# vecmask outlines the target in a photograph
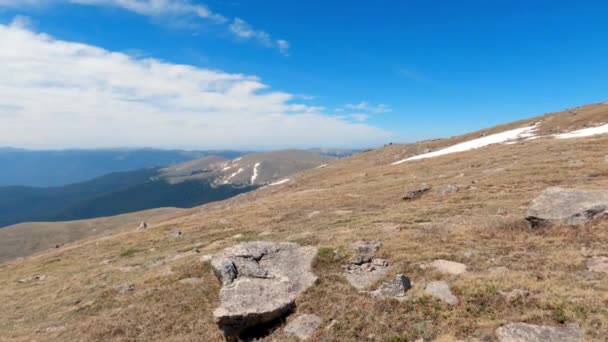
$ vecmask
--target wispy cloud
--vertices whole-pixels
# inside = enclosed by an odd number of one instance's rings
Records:
[[[337,146],[359,146],[380,144],[390,137],[388,132],[367,124],[329,115],[324,108],[297,103],[295,95],[271,89],[257,77],[170,63],[150,58],[140,58],[90,45],[59,40],[23,27],[19,20],[10,25],[0,25],[0,92],[2,96],[2,114],[0,118],[0,144],[36,148],[134,146],[212,148],[240,148],[257,149],[283,147]]]
[[[263,30],[256,29],[244,20],[240,18],[230,19],[219,13],[214,12],[205,5],[201,3],[193,3],[188,0],[0,0],[0,7],[21,8],[47,6],[57,4],[72,4],[79,5],[113,7],[118,8],[145,16],[161,18],[166,19],[181,26],[188,27],[192,25],[183,25],[184,21],[194,22],[199,21],[206,21],[221,25],[225,25],[227,29],[237,37],[241,39],[249,39],[254,40],[265,46],[275,48],[283,55],[289,55],[289,43],[283,39],[273,40],[270,34]]]
[[[237,37],[243,39],[252,39],[257,41],[261,44],[268,47],[277,47],[280,52],[284,55],[289,55],[289,43],[285,40],[281,39],[273,41],[270,35],[266,32],[262,30],[258,30],[254,29],[251,25],[244,20],[240,18],[234,18],[232,22],[229,26],[229,30]]]
[[[344,106],[345,109],[350,110],[354,110],[367,112],[379,114],[380,113],[384,113],[391,112],[392,110],[388,105],[384,104],[376,104],[378,105],[371,104],[368,102],[364,101],[356,104],[348,104]]]

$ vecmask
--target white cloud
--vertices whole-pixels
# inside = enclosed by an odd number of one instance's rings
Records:
[[[389,133],[371,126],[324,114],[324,108],[294,103],[295,96],[283,92],[271,90],[256,77],[169,63],[153,59],[142,59],[84,44],[61,41],[44,34],[35,33],[15,23],[11,25],[0,25],[0,101],[2,108],[0,118],[0,144],[36,148],[137,146],[203,148],[241,148],[256,149],[281,147],[342,146],[359,146],[380,144],[389,138]]]
[[[382,104],[374,105],[364,101],[357,104],[348,104],[344,106],[346,109],[351,110],[356,110],[369,112],[374,113],[382,113],[391,112],[392,110],[390,107],[385,104]]]
[[[350,118],[351,116],[355,121],[360,122],[364,122],[368,120],[369,119],[369,115],[368,114],[358,113],[353,113],[355,114],[350,114]]]
[[[281,53],[285,55],[289,55],[289,51],[290,45],[286,40],[280,39],[278,41],[277,39],[277,44]]]
[[[179,26],[188,27],[192,25],[184,25],[184,21],[189,22],[193,20],[205,20],[220,24],[228,25],[227,29],[239,38],[255,40],[265,46],[277,48],[282,55],[289,55],[289,44],[286,40],[280,39],[273,42],[271,35],[262,30],[255,29],[248,23],[240,18],[229,19],[223,15],[212,11],[206,6],[200,3],[193,3],[189,0],[0,0],[0,7],[22,8],[36,6],[59,4],[72,4],[81,5],[115,7],[145,16],[162,18],[171,20]]]

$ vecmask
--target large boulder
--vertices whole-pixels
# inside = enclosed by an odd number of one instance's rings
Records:
[[[314,247],[302,247],[295,243],[281,242],[266,242],[261,241],[243,243],[226,249],[211,257],[211,264],[217,277],[223,285],[220,291],[220,305],[214,312],[214,319],[226,337],[240,337],[259,326],[271,323],[289,314],[294,309],[297,296],[314,284],[317,278],[312,272],[312,262],[318,250]]]
[[[557,187],[549,187],[542,194],[533,201],[527,213],[526,219],[532,228],[544,227],[559,224],[565,224],[578,225],[583,224],[589,221],[608,218],[608,191],[593,191],[587,190],[565,189]]]
[[[512,323],[504,326],[496,330],[496,336],[499,342],[580,342],[584,341],[583,333],[577,324],[570,324],[563,326],[541,326],[522,323]]]

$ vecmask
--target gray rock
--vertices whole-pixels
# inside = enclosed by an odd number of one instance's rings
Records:
[[[602,256],[596,256],[598,257],[593,257],[588,259],[587,262],[587,267],[589,271],[601,273],[608,273],[608,257]]]
[[[532,228],[537,228],[550,226],[558,224],[563,224],[580,225],[593,220],[604,219],[608,218],[608,191],[596,191],[569,189],[565,189],[557,187],[550,187],[534,200],[527,213],[526,219]]]
[[[305,314],[297,317],[291,321],[285,326],[284,331],[287,335],[296,337],[301,340],[307,340],[311,337],[314,332],[322,323],[322,319],[315,315]]]
[[[454,184],[449,184],[440,188],[435,191],[435,194],[439,196],[444,196],[455,193],[459,191],[459,187]]]
[[[350,263],[358,265],[371,262],[377,252],[382,245],[382,241],[359,241],[352,244],[351,247],[355,252],[356,254],[350,261]]]
[[[431,190],[431,188],[428,184],[424,183],[419,186],[413,189],[409,190],[403,195],[402,199],[406,201],[411,201],[416,200],[420,198],[425,194]]]
[[[392,297],[397,298],[404,297],[406,293],[412,286],[412,284],[409,278],[399,273],[393,280],[383,283],[377,290],[370,292],[370,295],[377,297]]]
[[[148,226],[149,225],[145,222],[143,221],[139,224],[138,229],[141,230],[146,229]]]
[[[316,247],[302,247],[295,243],[278,242],[247,242],[226,249],[222,252],[213,256],[211,264],[217,277],[223,285],[220,291],[220,305],[214,312],[214,319],[226,337],[237,337],[246,334],[248,330],[261,324],[270,323],[287,315],[294,309],[297,296],[314,284],[317,278],[312,272],[312,262],[317,252]]]
[[[496,336],[499,342],[580,342],[584,341],[583,333],[577,324],[570,324],[563,326],[541,326],[522,323],[515,323],[513,324],[509,324],[496,330]]]
[[[350,259],[348,264],[343,266],[345,270],[345,276],[347,280],[351,285],[360,290],[363,290],[368,288],[376,282],[385,277],[388,271],[388,261],[384,259],[376,259],[375,255],[382,245],[382,241],[359,241],[352,244],[351,247],[354,251],[356,253],[354,257]]]
[[[448,283],[444,281],[434,281],[436,282],[431,282],[427,284],[424,290],[424,293],[440,300],[446,303],[451,305],[455,305],[459,302],[457,297],[452,293],[450,287]]]
[[[116,285],[113,287],[115,291],[121,294],[127,294],[125,293],[131,292],[135,290],[135,286],[134,284],[126,283],[124,284],[120,284]]]

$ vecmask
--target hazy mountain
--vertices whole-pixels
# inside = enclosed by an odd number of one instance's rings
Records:
[[[108,174],[85,182],[55,187],[10,186],[0,187],[0,227],[23,222],[38,221],[68,221],[108,216],[161,207],[171,207],[186,208],[232,197],[251,190],[301,171],[321,166],[332,159],[310,151],[288,150],[252,154],[229,160],[219,156],[208,156],[164,168],[149,168]]]
[[[4,147],[0,151],[0,164],[2,168],[0,172],[0,186],[8,186],[17,185],[42,187],[51,186],[59,186],[86,181],[106,174],[176,164],[209,155],[216,155],[231,159],[240,156],[243,152],[229,151],[191,151],[147,149],[125,149],[34,151]]]

